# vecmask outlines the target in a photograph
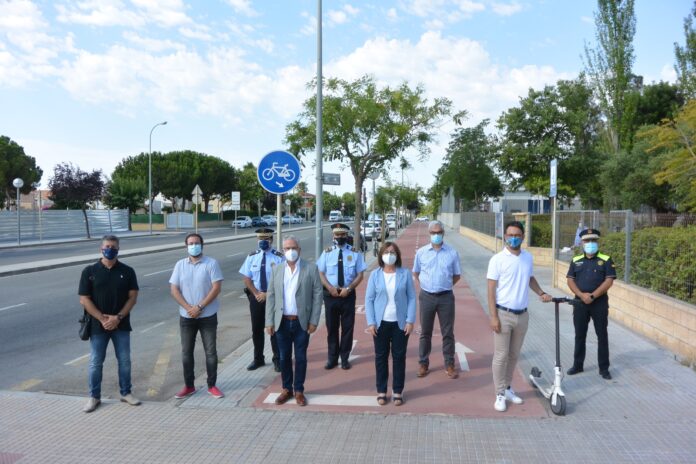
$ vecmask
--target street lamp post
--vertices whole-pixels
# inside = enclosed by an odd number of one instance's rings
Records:
[[[376,237],[376,227],[375,204],[376,196],[375,183],[376,179],[380,176],[378,172],[374,172],[367,175],[372,181],[372,230],[373,252],[374,256],[378,255],[377,254]]]
[[[151,160],[152,148],[152,134],[156,127],[167,124],[167,121],[164,121],[153,126],[150,132],[149,143],[148,166],[148,214],[149,230],[149,234],[152,235],[152,209],[153,205],[152,192],[152,164]]]
[[[19,247],[21,244],[21,233],[20,210],[20,189],[24,186],[24,181],[20,178],[15,178],[13,181],[13,185],[16,189],[16,201],[17,223],[17,243]]]

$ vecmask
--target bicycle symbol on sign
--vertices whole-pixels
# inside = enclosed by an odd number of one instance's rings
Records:
[[[276,176],[281,178],[288,182],[292,182],[295,178],[296,173],[293,171],[288,169],[288,164],[282,165],[284,166],[279,166],[277,162],[273,162],[271,167],[267,168],[262,171],[262,175],[263,179],[268,181],[272,179]]]

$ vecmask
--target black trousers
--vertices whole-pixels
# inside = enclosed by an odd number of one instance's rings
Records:
[[[608,298],[601,301],[596,301],[589,305],[580,302],[574,307],[573,316],[575,331],[574,367],[583,367],[586,353],[586,340],[590,319],[592,319],[598,342],[598,364],[600,372],[608,370],[610,365],[609,360],[608,333],[607,331],[608,323]]]
[[[265,328],[265,314],[266,302],[258,302],[251,292],[247,292],[247,296],[249,300],[249,306],[251,319],[252,335],[252,340],[254,347],[254,361],[259,362],[264,362]],[[279,354],[277,341],[274,333],[270,338],[272,353],[272,359],[274,362],[279,359]]]
[[[349,296],[345,298],[336,298],[324,293],[325,319],[327,330],[328,360],[331,362],[337,362],[340,355],[341,361],[347,361],[352,349],[356,299],[355,292],[351,292]]]

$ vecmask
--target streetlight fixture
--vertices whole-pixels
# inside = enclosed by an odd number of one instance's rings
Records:
[[[19,209],[20,205],[20,190],[24,185],[24,181],[20,178],[15,178],[13,181],[13,185],[16,189],[16,200],[17,222],[17,243],[19,247],[21,244],[21,236],[20,213]]]
[[[149,230],[149,234],[152,235],[152,209],[153,205],[152,192],[152,164],[151,160],[152,148],[152,134],[156,127],[167,124],[167,121],[164,121],[153,126],[150,132],[149,143],[148,168],[148,214]]]

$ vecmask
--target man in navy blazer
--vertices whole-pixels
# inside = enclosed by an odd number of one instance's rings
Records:
[[[304,407],[307,403],[304,393],[304,386],[307,364],[306,353],[310,336],[316,329],[321,313],[323,287],[316,266],[299,259],[301,249],[298,240],[293,236],[287,236],[283,242],[283,250],[286,259],[285,263],[274,267],[268,289],[266,307],[266,328],[269,335],[276,334],[278,345],[283,389],[275,401],[277,405],[283,404],[294,396],[297,404]],[[295,353],[295,365],[294,374],[292,367],[293,345]]]

